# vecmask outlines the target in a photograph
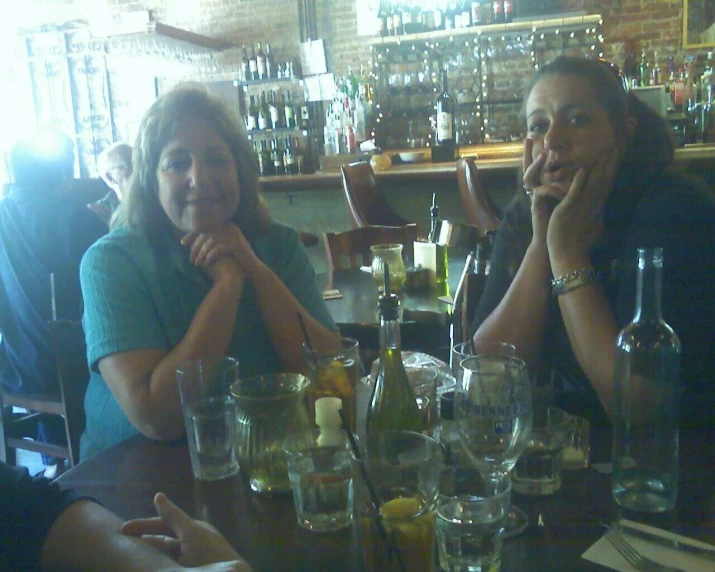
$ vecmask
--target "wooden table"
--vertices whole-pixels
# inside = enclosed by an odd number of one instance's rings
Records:
[[[155,516],[151,499],[156,491],[163,491],[192,516],[207,520],[217,527],[258,572],[305,571],[316,572],[323,571],[338,572],[358,570],[357,547],[350,529],[328,534],[311,533],[297,526],[292,497],[261,498],[251,493],[240,476],[213,484],[193,480],[187,444],[183,443],[155,443],[139,435],[117,445],[78,465],[60,477],[58,482],[95,498],[123,518]],[[522,535],[505,541],[501,570],[518,572],[597,571],[606,569],[581,558],[581,554],[604,533],[600,521],[611,522],[618,513],[610,492],[610,477],[590,469],[563,472],[563,486],[555,495],[538,498],[514,494],[513,502],[529,514],[530,526]],[[656,518],[656,525],[715,544],[715,432],[702,432],[698,435],[681,433],[681,454],[680,487],[677,510]],[[610,461],[610,432],[592,435],[592,461]]]
[[[402,314],[401,337],[403,350],[424,351],[449,362],[449,334],[452,317],[452,305],[439,297],[454,294],[465,263],[467,252],[450,252],[449,263],[449,284],[437,288],[412,291],[403,291],[400,295]],[[379,349],[379,318],[377,310],[377,288],[371,274],[357,269],[319,274],[317,278],[318,284],[322,291],[329,289],[338,289],[342,298],[325,301],[333,318],[343,335],[358,339],[362,348],[372,350]]]

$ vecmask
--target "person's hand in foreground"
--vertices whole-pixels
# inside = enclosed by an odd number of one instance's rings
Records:
[[[204,570],[250,572],[251,568],[231,546],[225,538],[209,523],[191,518],[162,493],[157,493],[153,500],[159,516],[154,518],[136,519],[125,522],[121,529],[123,534],[141,537],[153,546],[185,567],[200,567]]]

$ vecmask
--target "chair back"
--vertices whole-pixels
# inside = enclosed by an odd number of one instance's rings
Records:
[[[61,397],[64,404],[70,465],[73,466],[79,462],[79,445],[80,437],[85,428],[86,421],[84,406],[84,399],[90,375],[86,355],[86,343],[81,322],[68,320],[55,320],[50,322],[51,339],[56,357],[59,384]]]
[[[343,192],[348,212],[353,228],[358,228],[370,226],[404,226],[412,223],[401,217],[391,208],[377,184],[373,170],[369,163],[363,162],[357,162],[341,166]]]
[[[501,219],[499,214],[500,210],[482,186],[479,179],[476,164],[472,158],[460,158],[457,162],[457,181],[461,200],[469,223],[479,228],[480,236],[485,236],[488,231],[498,229]]]
[[[368,226],[339,233],[324,233],[324,240],[325,249],[328,262],[329,271],[345,269],[358,268],[362,265],[370,265],[372,261],[370,247],[377,244],[398,243],[403,245],[403,255],[413,257],[414,243],[417,237],[417,227],[414,223],[403,226]]]

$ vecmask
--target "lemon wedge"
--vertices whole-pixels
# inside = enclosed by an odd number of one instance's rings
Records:
[[[342,362],[336,360],[317,370],[316,375],[318,386],[326,390],[330,389],[337,395],[348,397],[353,393],[353,389],[344,366]]]
[[[413,497],[399,497],[391,500],[383,504],[381,508],[381,513],[384,518],[391,519],[405,519],[419,514],[422,508],[422,503],[417,499]]]

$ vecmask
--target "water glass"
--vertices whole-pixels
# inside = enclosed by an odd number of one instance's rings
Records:
[[[307,403],[307,391],[310,381],[304,375],[292,373],[274,373],[240,379],[231,386],[231,393],[236,401],[236,453],[241,471],[249,480],[250,488],[257,493],[267,495],[291,490],[282,442],[290,435],[313,427]]]
[[[590,459],[590,423],[588,419],[581,417],[572,415],[572,432],[567,446],[564,451],[563,464],[563,469],[567,470],[588,468]]]
[[[356,432],[356,388],[361,376],[361,369],[358,340],[345,337],[341,339],[341,347],[332,351],[318,351],[303,344],[303,362],[306,368],[306,374],[312,382],[308,389],[311,419],[315,418],[315,402],[319,399],[325,397],[337,397],[341,399],[343,411],[347,416],[351,431]]]
[[[489,490],[479,495],[466,495],[454,497],[441,497],[437,510],[436,526],[439,562],[443,572],[496,572],[500,569],[505,523],[511,505],[511,487],[508,479],[501,479],[496,490]]]
[[[354,524],[357,530],[358,541],[363,550],[365,572],[429,572],[433,570],[435,538],[435,512],[437,504],[440,476],[443,464],[440,447],[433,438],[419,433],[396,431],[387,431],[360,442],[360,459],[351,453],[355,491]],[[379,500],[379,514],[363,475],[367,473],[372,489]]]
[[[493,341],[475,342],[472,340],[454,345],[451,354],[451,362],[452,374],[458,382],[463,372],[461,362],[466,358],[478,355],[485,355],[509,357],[516,357],[516,349],[514,345],[504,342]]]
[[[560,490],[564,451],[569,442],[573,426],[572,418],[567,412],[555,407],[536,406],[534,410],[533,424],[525,448],[515,466],[512,475],[514,492],[535,495],[548,495]]]
[[[344,431],[337,432],[339,437],[335,440],[326,440],[320,429],[314,429],[292,435],[285,440],[283,447],[286,457],[288,472],[292,488],[298,526],[317,532],[334,531],[346,527],[352,522],[353,500],[353,487],[349,443]]]
[[[239,468],[235,454],[235,430],[236,404],[228,389],[238,378],[238,360],[226,357],[215,357],[188,361],[177,367],[177,377],[194,478],[205,480],[216,480],[235,475]]]

